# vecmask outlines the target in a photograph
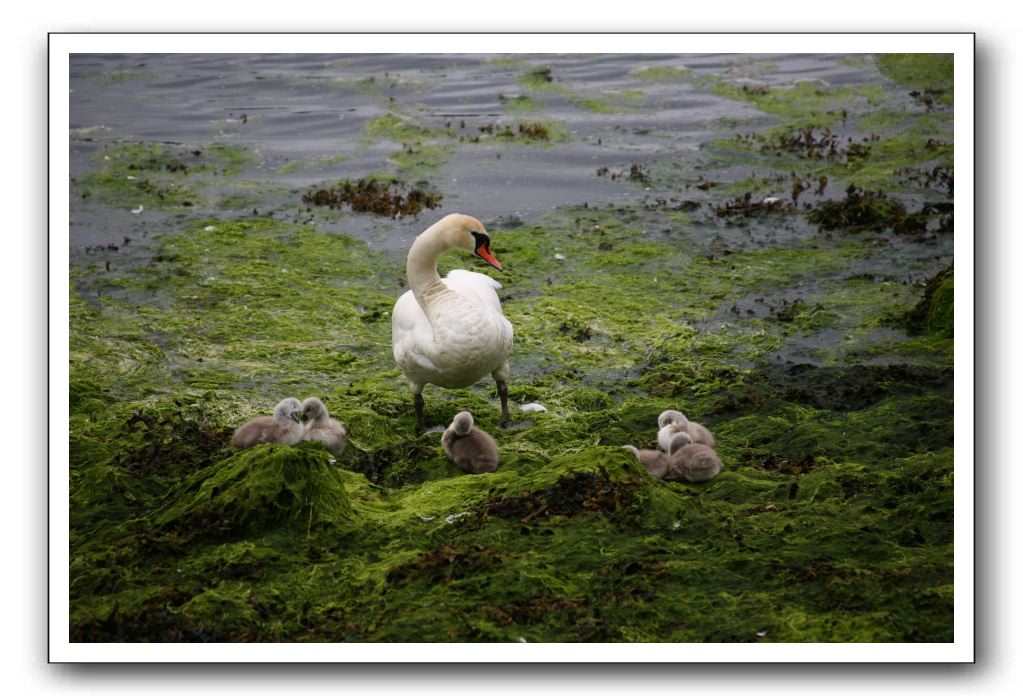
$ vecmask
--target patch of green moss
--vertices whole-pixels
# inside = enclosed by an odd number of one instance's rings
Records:
[[[556,93],[565,89],[559,85],[556,85],[551,66],[536,66],[518,75],[517,80],[522,86],[534,91]]]
[[[522,65],[523,60],[515,56],[500,56],[486,60],[487,64],[499,67],[517,67]]]
[[[687,68],[681,68],[674,66],[656,66],[633,71],[630,75],[635,78],[640,80],[656,82],[673,82],[687,80],[691,77],[692,71]]]
[[[924,327],[925,333],[948,338],[952,338],[954,334],[954,297],[953,278],[951,272],[935,291],[931,299],[931,304]]]
[[[183,541],[200,535],[233,536],[271,528],[279,529],[283,526],[292,526],[306,533],[315,525],[337,526],[352,520],[352,511],[343,483],[326,450],[318,444],[303,443],[298,446],[262,445],[233,455],[189,477],[169,492],[166,504],[152,514],[152,522],[160,530],[170,530]]]
[[[415,119],[393,112],[369,119],[364,126],[363,131],[368,136],[376,138],[385,138],[400,142],[407,143],[450,135],[450,131],[424,126]]]
[[[447,144],[421,144],[404,146],[402,150],[391,154],[388,159],[398,167],[398,173],[401,177],[414,180],[423,179],[443,166],[454,151],[453,145]]]
[[[99,166],[98,170],[84,174],[76,183],[73,189],[81,199],[94,199],[116,207],[134,207],[140,204],[152,208],[209,206],[211,198],[202,191],[212,177],[232,177],[259,159],[241,146],[214,144],[203,146],[178,146],[159,143],[127,143],[109,144],[99,151],[94,159]]]
[[[263,198],[254,193],[234,193],[225,195],[216,202],[216,207],[220,210],[250,210],[258,206],[265,201]]]
[[[913,54],[883,54],[876,56],[875,61],[879,71],[886,77],[900,85],[921,89],[935,96],[944,104],[952,104],[954,99],[953,79],[954,75],[954,62],[952,54],[937,54],[915,53]]]
[[[535,93],[557,95],[565,99],[576,107],[597,113],[605,114],[622,113],[638,107],[645,98],[645,93],[637,89],[626,89],[595,91],[570,87],[557,80],[549,66],[538,66],[519,74],[517,79],[519,84]]]
[[[950,538],[943,530],[951,511],[950,394],[931,372],[772,372],[753,365],[780,343],[759,324],[696,331],[686,318],[710,313],[743,293],[790,284],[797,275],[835,273],[863,251],[856,246],[733,254],[713,262],[641,234],[638,210],[572,210],[514,230],[492,229],[494,251],[506,263],[504,311],[517,330],[512,401],[540,400],[549,408],[526,429],[501,432],[492,388],[427,391],[427,418],[443,424],[465,407],[499,440],[502,465],[494,475],[464,476],[443,457],[436,435],[416,435],[406,388],[386,349],[402,258],[370,253],[363,244],[269,220],[207,223],[164,238],[153,268],[140,268],[122,296],[95,306],[73,302],[74,433],[80,457],[73,462],[73,636],[78,640],[394,640],[754,640],[765,631],[775,640],[948,640]],[[135,402],[154,399],[165,409],[224,428],[221,447],[179,483],[116,464],[147,439],[113,438]],[[352,436],[339,470],[320,445],[264,446],[235,454],[225,445],[230,427],[269,409],[284,394],[321,394]],[[653,445],[658,411],[673,405],[714,429],[726,471],[706,484],[652,480],[619,444]],[[110,370],[130,353],[110,342],[119,324],[125,339],[151,344],[152,365]],[[171,396],[189,392],[182,379],[202,373],[217,389],[210,395],[174,404]],[[202,430],[159,420],[162,440],[202,443]],[[547,277],[559,277],[559,293],[542,293]],[[444,266],[462,266],[469,257],[447,256]],[[90,283],[79,277],[75,293],[89,293]],[[653,276],[666,292],[650,293]]]
[[[509,143],[546,145],[551,143],[562,142],[570,139],[570,131],[562,124],[552,121],[520,121],[514,129],[511,125],[487,124],[478,127],[481,135],[472,138],[470,141],[483,143],[491,139]]]
[[[338,91],[349,92],[358,92],[381,104],[387,104],[388,100],[381,90],[375,77],[361,79],[351,78],[333,79],[328,82],[330,88]]]
[[[502,108],[507,112],[516,114],[537,112],[543,108],[543,103],[533,99],[526,95],[517,95],[512,97],[501,99]]]
[[[291,160],[280,166],[276,169],[276,173],[282,175],[286,175],[301,171],[319,170],[341,162],[345,160],[346,156],[342,154],[322,157],[311,159],[299,159]]]
[[[798,82],[789,86],[770,87],[731,82],[715,76],[701,76],[694,83],[699,87],[709,89],[713,94],[730,99],[747,102],[764,112],[784,118],[791,126],[804,127],[832,125],[840,121],[842,108],[864,110],[884,100],[884,90],[876,85],[849,87],[833,87],[811,82]]]
[[[913,333],[951,339],[954,334],[954,269],[950,266],[937,274],[927,282],[923,296],[915,306],[902,317],[902,323]]]

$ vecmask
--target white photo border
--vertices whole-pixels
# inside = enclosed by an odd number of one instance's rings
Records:
[[[959,33],[392,33],[53,33],[49,35],[49,461],[49,662],[116,663],[314,663],[474,663],[635,663],[969,663],[975,661],[974,355],[975,35]],[[454,44],[465,53],[822,53],[827,54],[954,53],[955,114],[954,127],[954,158],[957,177],[954,253],[956,264],[954,340],[955,496],[954,641],[949,643],[683,644],[556,644],[489,644],[373,643],[299,644],[71,643],[69,637],[69,483],[68,479],[69,275],[69,56],[82,53],[439,53]]]

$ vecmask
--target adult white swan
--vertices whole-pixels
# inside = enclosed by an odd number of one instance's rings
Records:
[[[452,213],[431,226],[415,239],[407,256],[407,276],[411,289],[397,300],[392,315],[392,337],[394,358],[407,379],[414,397],[415,410],[420,427],[425,428],[422,391],[426,383],[446,388],[462,388],[474,384],[489,373],[495,378],[502,409],[502,426],[510,423],[507,400],[508,360],[513,344],[513,328],[503,314],[496,290],[502,286],[487,275],[463,270],[453,270],[442,280],[437,271],[437,258],[450,248],[460,248],[474,253],[493,267],[502,270],[502,266],[490,249],[490,238],[482,223],[470,216]]]

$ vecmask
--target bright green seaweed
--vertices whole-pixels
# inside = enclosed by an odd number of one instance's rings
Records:
[[[682,210],[636,203],[565,208],[512,229],[491,226],[494,251],[506,267],[501,275],[458,251],[441,257],[441,272],[462,267],[496,276],[516,337],[510,393],[515,418],[527,427],[501,431],[494,384],[425,392],[427,421],[445,426],[459,410],[469,410],[500,445],[501,467],[494,475],[466,476],[443,456],[437,433],[417,433],[408,389],[390,354],[390,310],[404,286],[404,252],[377,251],[352,237],[270,217],[195,217],[160,237],[145,261],[72,265],[70,307],[71,640],[81,641],[948,641],[952,639],[953,404],[951,268],[926,291],[882,274],[892,249],[867,235],[834,231],[759,245],[717,235],[726,225],[706,206]],[[695,484],[654,480],[620,445],[654,446],[657,413],[672,406],[713,428],[726,469],[710,482]],[[351,444],[337,462],[318,444],[263,446],[238,453],[229,444],[231,429],[288,396],[318,395],[349,430]],[[455,128],[435,128],[397,112],[367,122],[365,135],[405,145],[391,160],[401,171],[427,175],[462,146]],[[826,111],[875,99],[873,90],[838,93],[810,85],[751,97],[711,81],[706,90],[747,101],[783,122],[757,132],[761,143],[803,125],[806,111],[841,120]],[[879,182],[907,161],[919,166],[952,154],[913,142],[893,153],[873,148],[857,172],[822,169],[841,182],[877,165]],[[736,186],[706,192],[713,205],[748,190],[733,158],[758,151],[747,144],[713,150],[711,177]],[[189,184],[191,175],[167,170],[166,151],[125,151],[125,161],[159,163],[161,182]],[[551,93],[542,72],[531,71],[520,82],[535,93]],[[769,213],[771,224],[794,224],[798,211]],[[907,335],[907,316],[923,317],[918,336]],[[520,413],[517,406],[543,402],[547,413]],[[917,115],[906,113],[898,128],[912,127]],[[100,169],[120,173],[119,158]]]
[[[401,259],[375,256],[359,242],[264,220],[204,225],[165,239],[157,268],[141,269],[98,307],[72,302],[73,472],[73,576],[73,634],[76,639],[389,640],[754,640],[764,631],[774,640],[944,640],[949,597],[937,591],[951,582],[950,531],[933,538],[935,522],[951,516],[951,397],[929,392],[925,385],[950,382],[950,373],[850,371],[841,379],[817,369],[797,376],[755,366],[757,357],[777,347],[785,330],[761,324],[752,334],[738,323],[707,333],[688,328],[740,285],[742,294],[794,282],[792,274],[822,274],[862,248],[766,250],[707,265],[616,221],[617,214],[577,211],[541,226],[494,232],[495,249],[508,265],[505,312],[518,332],[512,401],[541,400],[550,409],[526,429],[500,432],[491,388],[427,392],[427,418],[442,423],[466,407],[501,443],[503,466],[495,476],[464,476],[442,457],[436,435],[416,435],[406,387],[390,360],[388,315]],[[341,472],[330,466],[318,444],[231,455],[225,443],[231,426],[270,407],[283,394],[320,394],[353,435]],[[728,471],[707,484],[665,483],[648,478],[617,445],[651,443],[659,410],[679,406],[716,430]],[[156,471],[145,477],[131,467],[145,441],[112,436],[138,407],[156,421],[183,415],[163,430],[185,450],[213,450],[180,484]],[[597,240],[614,245],[619,261],[608,267]],[[636,274],[673,290],[655,294]],[[77,296],[100,283],[79,278]],[[463,266],[467,258],[450,255],[444,265]],[[885,310],[891,298],[877,297],[874,312]],[[106,568],[93,581],[85,568]],[[550,258],[555,244],[566,260]],[[327,325],[312,319],[327,310]]]

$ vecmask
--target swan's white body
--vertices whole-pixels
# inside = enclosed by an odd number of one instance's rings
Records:
[[[446,388],[463,388],[504,367],[513,347],[513,328],[503,314],[496,290],[502,286],[495,280],[483,274],[462,270],[453,270],[443,279],[439,279],[443,287],[435,289],[425,297],[429,308],[429,315],[417,300],[414,289],[406,292],[396,302],[392,316],[392,334],[394,358],[409,382],[414,393],[419,393],[427,383]]]
[[[473,384],[490,373],[497,382],[502,401],[503,417],[507,420],[507,382],[509,375],[508,359],[513,347],[513,328],[504,316],[496,290],[502,286],[488,275],[462,270],[453,270],[442,280],[437,273],[437,258],[450,248],[462,248],[473,252],[497,268],[502,268],[489,250],[489,237],[479,221],[469,216],[453,214],[445,217],[417,237],[408,254],[407,275],[411,290],[399,297],[392,312],[392,342],[395,361],[404,374],[416,399],[417,411],[422,425],[422,390],[427,383],[446,388],[462,388]]]

